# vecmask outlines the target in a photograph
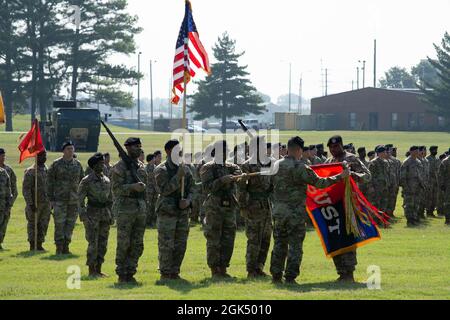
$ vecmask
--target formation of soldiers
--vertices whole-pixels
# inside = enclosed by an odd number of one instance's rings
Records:
[[[450,224],[450,161],[449,152],[438,157],[438,148],[432,145],[429,156],[425,146],[411,146],[404,163],[397,159],[397,149],[392,144],[380,145],[366,155],[366,147],[355,148],[352,144],[344,145],[342,137],[333,135],[326,144],[331,155],[324,151],[324,144],[307,146],[300,137],[292,137],[287,144],[271,144],[259,136],[251,139],[250,143],[235,148],[231,154],[226,141],[218,141],[196,154],[184,154],[179,141],[170,139],[164,146],[166,160],[162,162],[162,151],[156,151],[145,158],[140,138],[129,138],[124,145],[131,164],[122,159],[112,167],[109,154],[96,153],[89,160],[86,172],[76,158],[74,144],[69,141],[62,146],[62,157],[56,160],[47,168],[45,150],[37,156],[37,169],[33,165],[24,172],[22,191],[26,205],[27,231],[30,248],[42,251],[52,211],[55,225],[54,239],[57,255],[69,254],[73,231],[78,217],[83,222],[88,245],[86,262],[91,277],[105,277],[102,271],[111,226],[117,226],[116,271],[120,283],[134,283],[139,260],[144,250],[144,235],[146,227],[156,227],[158,234],[158,257],[161,280],[180,280],[180,272],[187,246],[190,228],[194,224],[202,224],[207,246],[207,263],[213,278],[229,278],[228,270],[239,223],[244,227],[247,239],[246,266],[249,278],[267,277],[264,270],[272,237],[274,242],[270,263],[270,273],[274,283],[294,283],[300,272],[307,219],[305,203],[307,186],[327,187],[351,175],[369,201],[395,221],[394,213],[400,186],[404,201],[403,206],[408,227],[415,227],[437,211],[438,215],[445,215],[446,224]],[[18,195],[16,177],[12,169],[5,164],[5,151],[0,148],[0,249],[4,238],[12,207]],[[354,251],[333,257],[339,281],[353,282],[358,255]],[[319,178],[309,166],[313,165],[343,162],[348,163],[342,174],[328,178]],[[37,204],[35,198],[36,172],[37,176]],[[266,170],[273,170],[274,174],[260,174]]]

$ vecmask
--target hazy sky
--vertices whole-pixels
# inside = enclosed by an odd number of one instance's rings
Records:
[[[274,103],[278,96],[288,92],[289,76],[289,61],[292,65],[292,93],[298,93],[300,76],[303,72],[303,95],[308,98],[322,95],[321,68],[328,68],[329,94],[352,89],[352,80],[356,80],[356,69],[359,60],[366,60],[366,86],[373,86],[373,39],[378,38],[378,79],[391,67],[397,65],[409,68],[427,56],[435,56],[433,43],[439,43],[446,31],[450,31],[450,0],[316,0],[312,1],[294,0],[192,0],[194,16],[201,39],[212,60],[212,47],[220,34],[226,31],[237,41],[237,48],[246,51],[241,63],[247,64],[253,83],[258,90],[271,96]],[[129,0],[129,11],[139,16],[139,24],[144,30],[136,39],[142,55],[142,69],[146,76],[142,86],[142,97],[149,97],[149,60],[153,59],[158,61],[154,66],[154,97],[167,97],[177,35],[184,15],[184,0]],[[123,60],[130,65],[137,65],[137,56]],[[190,92],[194,89],[191,85]]]

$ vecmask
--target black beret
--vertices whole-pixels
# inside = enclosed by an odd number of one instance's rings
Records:
[[[103,160],[104,162],[104,155],[101,153],[95,153],[88,161],[88,165],[91,169],[99,162]]]
[[[336,135],[336,136],[331,137],[328,142],[327,145],[328,147],[333,144],[341,144],[341,145],[343,144],[343,140],[341,136]]]
[[[411,152],[414,151],[419,150],[419,147],[417,146],[411,146],[409,151]]]
[[[266,142],[266,147],[267,149],[272,148],[272,144],[273,143],[269,142],[267,144]]]
[[[177,140],[173,139],[174,140],[169,140],[165,145],[165,150],[171,150],[176,146],[180,144],[181,143]]]
[[[2,148],[0,148],[0,155],[1,155],[5,154],[5,150]]]
[[[309,151],[310,150],[309,146],[304,146],[303,149],[303,151]]]
[[[288,148],[295,147],[293,146],[298,146],[302,149],[304,149],[304,141],[301,137],[297,136],[296,137],[292,137],[288,142]]]
[[[62,151],[66,150],[64,149],[70,146],[74,146],[74,143],[71,141],[68,141],[64,142],[61,149],[62,149]]]
[[[310,145],[309,148],[311,150],[315,150],[316,149],[316,145]]]
[[[147,154],[146,161],[148,162],[152,161],[155,157],[155,155],[153,154],[149,154],[148,156]]]
[[[132,146],[142,144],[140,138],[130,137],[132,138],[128,138],[125,143],[124,146]]]
[[[358,148],[357,152],[359,153],[367,151],[366,150],[366,148],[365,147],[362,147]]]
[[[432,146],[428,149],[433,150],[438,150],[438,146]]]
[[[324,148],[324,144],[323,143],[321,144],[316,145],[316,148],[319,149],[323,149]]]
[[[391,149],[395,146],[392,144],[387,144],[384,146],[388,149]]]
[[[375,150],[377,153],[381,153],[386,151],[386,147],[382,145],[378,145],[380,146],[377,146]]]
[[[374,151],[370,151],[369,153],[368,151],[368,155],[369,157],[374,155],[376,153]]]
[[[158,155],[162,155],[162,152],[158,150],[158,151],[155,152],[154,155],[156,158]]]
[[[424,146],[419,146],[419,151],[425,151],[426,149],[426,147]]]
[[[107,152],[103,154],[105,158],[106,157],[110,157],[110,153],[108,152]]]

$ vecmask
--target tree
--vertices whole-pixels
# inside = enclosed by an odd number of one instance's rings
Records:
[[[416,82],[419,86],[423,86],[428,87],[428,85],[430,85],[434,86],[438,84],[440,82],[437,70],[428,60],[421,60],[420,63],[413,67],[412,66],[411,73],[413,77],[414,77]]]
[[[432,107],[432,112],[447,119],[447,124],[450,117],[450,36],[448,32],[446,32],[440,46],[434,44],[437,55],[437,61],[428,57],[429,63],[436,69],[440,81],[437,83],[430,83],[425,80],[424,85],[420,87],[425,96],[424,100],[428,102]]]
[[[189,109],[190,112],[196,112],[194,120],[202,120],[211,117],[217,117],[222,119],[222,131],[225,132],[227,118],[252,114],[262,114],[265,110],[265,106],[262,99],[248,78],[249,74],[246,70],[248,66],[238,66],[238,59],[243,56],[246,52],[236,53],[235,43],[226,32],[218,39],[213,49],[214,55],[217,62],[212,65],[212,73],[205,80],[197,82],[198,86],[198,90],[192,97],[192,103]]]
[[[405,68],[397,67],[392,67],[385,73],[385,77],[380,80],[380,88],[416,88],[416,83],[414,78]]]
[[[136,52],[134,36],[142,31],[136,26],[138,18],[130,15],[126,12],[127,6],[127,0],[69,0],[68,5],[81,7],[81,22],[80,27],[70,31],[73,40],[62,58],[66,63],[67,67],[71,68],[71,96],[74,101],[79,97],[78,93],[83,93],[87,96],[94,96],[96,102],[109,105],[114,108],[131,108],[133,104],[132,94],[120,90],[122,85],[132,86],[141,75],[123,65],[113,65],[107,60],[111,55],[120,54],[128,55]],[[67,8],[68,12],[72,9]]]

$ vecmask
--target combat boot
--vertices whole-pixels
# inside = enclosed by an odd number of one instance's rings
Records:
[[[352,283],[354,283],[355,282],[353,272],[346,272],[339,275],[341,276],[337,279],[337,282]]]
[[[30,251],[29,249],[30,253],[32,251],[34,251],[35,245],[34,247],[34,242],[32,241],[29,242],[30,246]]]
[[[104,278],[108,277],[108,275],[103,273],[102,272],[102,264],[98,264],[96,267],[96,272],[99,277]]]
[[[258,277],[259,275],[256,271],[252,270],[253,271],[248,271],[248,273],[247,278],[250,279],[254,279]]]
[[[275,284],[282,284],[282,275],[281,273],[279,274],[272,274],[272,283]]]
[[[88,266],[89,270],[89,277],[93,277],[94,278],[98,276],[95,265],[90,265]]]
[[[133,275],[128,275],[127,279],[127,283],[131,284],[132,285],[137,285],[138,283],[136,279],[135,279]]]
[[[232,278],[232,276],[227,273],[227,268],[225,267],[221,267],[219,268],[220,272],[220,276],[224,278]]]
[[[171,279],[174,280],[181,280],[181,278],[178,273],[174,273],[170,275]]]
[[[43,248],[42,243],[43,242],[38,242],[37,245],[37,250],[40,251],[45,251],[45,248]]]
[[[257,269],[256,271],[259,277],[267,277],[268,275],[261,269]]]
[[[127,277],[126,275],[119,275],[118,282],[120,284],[126,284],[128,282]]]
[[[62,255],[63,253],[63,245],[61,244],[56,244],[56,255]]]
[[[172,276],[171,274],[161,273],[160,278],[161,282],[162,281],[172,280]]]
[[[288,284],[295,285],[299,283],[296,282],[296,278],[290,277],[286,277],[285,279],[285,283]]]
[[[212,279],[213,278],[221,277],[220,276],[220,268],[216,267],[212,267],[211,270]]]
[[[67,242],[65,242],[63,247],[63,251],[62,253],[66,255],[70,255],[72,254],[69,249],[69,243]]]

